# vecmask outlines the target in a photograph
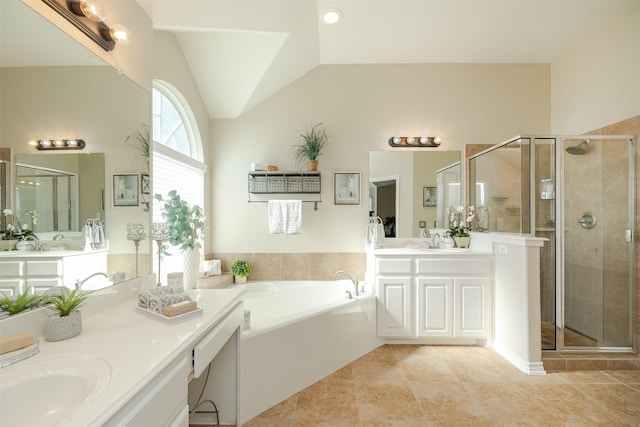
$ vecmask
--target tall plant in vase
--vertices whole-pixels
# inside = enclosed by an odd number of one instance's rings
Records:
[[[309,171],[317,171],[318,162],[317,158],[321,155],[324,147],[328,140],[328,137],[322,123],[318,123],[314,125],[307,131],[299,135],[301,142],[294,146],[296,160],[301,164],[306,162]]]
[[[203,209],[197,205],[190,206],[188,202],[182,199],[179,195],[176,190],[171,190],[165,199],[161,194],[155,194],[155,199],[161,203],[163,211],[161,214],[162,218],[166,220],[169,230],[168,241],[171,245],[179,247],[182,252],[184,259],[184,284],[185,288],[196,288],[200,265],[200,252],[201,246],[204,236],[205,222],[206,218]]]

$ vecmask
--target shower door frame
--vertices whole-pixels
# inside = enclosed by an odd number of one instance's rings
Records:
[[[635,137],[628,135],[576,135],[564,136],[532,136],[534,145],[537,139],[550,139],[555,138],[556,208],[555,240],[556,246],[556,288],[555,351],[570,352],[591,352],[595,353],[604,352],[634,352],[638,350],[637,335],[634,327],[636,304],[636,292],[634,272],[635,258],[634,242],[635,198]],[[564,142],[568,139],[610,140],[612,139],[628,141],[629,159],[629,181],[628,226],[631,230],[631,241],[624,243],[629,245],[629,278],[630,316],[629,321],[630,347],[565,346],[564,335],[565,328],[564,307],[565,298],[564,294],[565,286],[565,239],[564,235],[565,223],[564,211],[565,193],[564,184],[565,180],[564,169]],[[531,202],[535,213],[535,188],[531,188]],[[535,150],[532,149],[531,166],[535,165]],[[532,230],[535,230],[535,215],[532,215]],[[533,178],[530,185],[535,186]]]

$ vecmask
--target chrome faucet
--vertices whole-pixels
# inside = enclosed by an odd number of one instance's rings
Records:
[[[55,235],[52,240],[56,241],[58,240],[62,240],[64,237],[64,235],[60,233],[59,233]]]
[[[355,296],[359,296],[358,280],[356,278],[344,271],[340,270],[335,273],[335,278],[337,279],[339,275],[343,275],[350,279],[354,286]]]
[[[75,288],[78,290],[81,290],[83,284],[93,277],[99,275],[103,276],[107,278],[109,277],[107,273],[101,272],[96,272],[83,279],[82,280],[78,279],[75,284]]]
[[[35,245],[34,250],[37,251],[43,251],[44,249],[43,244],[42,246],[37,236],[33,234],[31,234],[26,236],[23,240],[26,241],[33,241]]]

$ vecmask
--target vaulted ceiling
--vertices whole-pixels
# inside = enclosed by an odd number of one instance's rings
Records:
[[[590,0],[280,0],[137,0],[151,18],[155,29],[175,33],[212,118],[235,118],[320,64],[441,63],[551,63],[591,37],[635,7],[640,7],[640,1]],[[343,18],[332,26],[321,21],[321,13],[328,9],[339,9]]]

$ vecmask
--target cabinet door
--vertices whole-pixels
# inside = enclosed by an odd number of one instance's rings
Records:
[[[417,278],[417,335],[422,337],[431,336],[449,337],[453,336],[453,278]]]
[[[454,281],[454,289],[455,297],[454,310],[456,314],[454,335],[457,336],[480,338],[488,338],[490,330],[490,313],[491,295],[490,280],[487,278],[456,278]]]
[[[411,305],[412,298],[411,291],[411,277],[377,277],[378,302],[377,319],[377,326],[378,336],[383,337],[413,337],[414,335],[412,324],[413,312]]]

